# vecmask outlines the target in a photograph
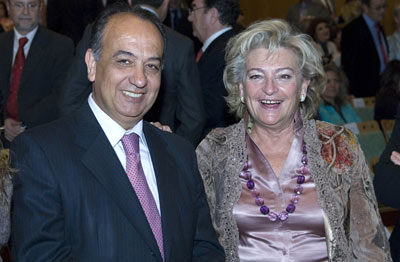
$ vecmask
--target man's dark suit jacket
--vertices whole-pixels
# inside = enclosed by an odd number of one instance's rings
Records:
[[[41,27],[39,27],[34,37],[24,66],[18,91],[18,111],[20,120],[29,128],[35,126],[55,120],[58,116],[57,111],[57,104],[59,92],[64,80],[72,58],[74,49],[73,42],[68,38]],[[2,99],[3,111],[4,111],[9,91],[12,70],[14,30],[0,35],[0,88]]]
[[[395,125],[390,140],[385,149],[378,163],[375,168],[374,185],[376,196],[378,201],[386,205],[400,210],[400,199],[398,195],[400,184],[400,166],[394,164],[390,159],[392,151],[400,152],[400,105],[397,109],[396,120]],[[397,262],[400,261],[400,217],[389,239],[393,261]]]
[[[200,82],[193,49],[193,45],[191,40],[167,27],[165,27],[167,40],[160,92],[156,101],[152,108],[144,118],[149,121],[158,121],[165,125],[170,126],[173,132],[187,139],[194,145],[198,144],[205,119],[200,87]],[[68,115],[79,107],[82,103],[86,102],[88,95],[91,91],[91,84],[87,77],[87,69],[84,58],[89,45],[92,25],[90,25],[86,28],[82,41],[78,44],[76,54],[69,70],[66,82],[62,89],[62,93],[60,97],[59,107],[62,115]]]
[[[72,115],[43,126],[26,131],[15,139],[11,147],[12,164],[18,171],[13,180],[14,184],[11,249],[13,261],[161,261],[161,256],[156,242],[139,201],[123,168],[114,150],[87,103]],[[149,148],[155,172],[159,194],[165,255],[165,261],[224,261],[224,256],[212,225],[202,182],[198,170],[196,158],[192,145],[180,137],[170,133],[161,131],[144,121],[143,129]]]
[[[348,24],[342,31],[341,50],[341,64],[349,80],[349,92],[357,97],[375,96],[378,89],[379,89],[380,63],[379,56],[371,34],[367,24],[362,15]],[[388,47],[385,36],[384,41],[386,44],[387,49]]]
[[[235,36],[235,32],[232,30],[228,30],[213,41],[208,47],[201,57],[197,64],[199,69],[205,111],[206,113],[206,123],[203,130],[202,137],[205,137],[210,130],[217,127],[224,127],[234,123],[234,117],[228,113],[228,108],[224,98],[227,94],[223,81],[223,73],[226,65],[225,58],[225,48],[228,41],[231,37]]]

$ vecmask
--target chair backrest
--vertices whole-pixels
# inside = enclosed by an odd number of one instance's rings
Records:
[[[361,119],[363,121],[369,121],[374,120],[374,115],[375,97],[370,97],[356,98],[352,97],[351,96],[350,101],[355,111]]]
[[[394,127],[395,121],[394,119],[382,119],[381,121],[380,119],[380,124],[384,133],[386,141],[387,143],[389,140]]]
[[[374,171],[374,167],[381,155],[385,148],[386,144],[385,138],[378,125],[377,121],[374,120],[358,123],[357,124],[358,130],[359,128],[358,140],[363,151],[367,162],[372,172]]]

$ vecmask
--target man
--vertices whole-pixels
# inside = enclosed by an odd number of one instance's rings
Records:
[[[375,96],[379,86],[379,79],[380,73],[384,71],[385,66],[388,61],[388,55],[389,51],[384,31],[380,23],[384,16],[386,5],[386,0],[362,0],[362,15],[350,22],[342,31],[341,50],[342,54],[341,59],[342,66],[349,80],[349,92],[357,97],[362,97]]]
[[[71,40],[39,26],[42,5],[40,0],[8,0],[6,4],[10,16],[14,23],[14,30],[0,35],[0,90],[3,100],[5,137],[8,143],[25,129],[57,119],[57,106],[58,90],[65,77],[74,48]]]
[[[196,65],[192,41],[186,37],[174,31],[169,28],[165,27],[167,41],[166,46],[165,60],[162,75],[162,86],[158,97],[154,105],[145,117],[146,121],[159,122],[170,127],[173,132],[187,139],[195,146],[198,144],[205,119],[200,88],[200,82]],[[87,29],[82,40],[77,48],[77,53],[70,68],[66,84],[63,87],[59,106],[63,115],[67,115],[78,107],[86,100],[87,95],[90,91],[90,84],[85,75],[86,70],[86,66],[84,62],[84,55],[88,46],[88,40],[90,36],[90,29]],[[165,19],[168,8],[168,0],[134,0],[131,4],[144,6],[148,10],[152,12],[162,21]]]
[[[223,81],[223,73],[225,66],[225,47],[229,39],[235,35],[232,26],[236,21],[239,14],[239,3],[235,0],[193,0],[188,18],[192,23],[193,33],[203,44],[196,58],[199,70],[204,103],[204,107],[206,112],[206,123],[202,134],[202,138],[212,129],[216,127],[224,127],[234,122],[233,116],[229,114],[224,98],[227,94]]]
[[[198,173],[195,154],[191,145],[183,139],[170,133],[162,131],[142,120],[156,99],[160,86],[165,41],[160,23],[146,11],[141,9],[131,9],[125,5],[113,5],[102,13],[95,22],[90,45],[85,57],[88,70],[88,77],[93,83],[93,92],[86,103],[72,115],[44,126],[27,131],[18,137],[12,145],[13,165],[19,172],[14,178],[14,191],[12,223],[12,261],[220,261],[224,261],[224,256],[213,229],[201,179]]]

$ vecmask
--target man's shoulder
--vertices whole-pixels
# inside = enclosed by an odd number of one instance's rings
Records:
[[[170,132],[163,131],[156,127],[145,121],[144,122],[144,128],[146,136],[146,140],[152,137],[156,137],[165,143],[168,147],[173,148],[176,152],[182,151],[183,154],[189,150],[190,151],[194,151],[193,145],[188,141],[182,137]],[[151,133],[151,136],[147,135]]]
[[[56,45],[61,46],[59,45],[66,46],[74,46],[72,39],[71,39],[68,37],[48,29],[40,26],[35,36],[35,39],[37,36],[37,38],[45,40],[51,45]]]
[[[7,41],[11,39],[13,39],[14,33],[12,29],[11,31],[7,32],[0,33],[0,42]]]
[[[358,29],[361,27],[367,27],[366,21],[364,19],[362,15],[359,16],[351,21],[351,22],[344,27],[343,30],[344,33],[348,31],[360,30]]]
[[[178,47],[185,46],[191,46],[193,43],[191,39],[184,35],[172,29],[167,26],[164,26],[167,42],[170,42],[174,44],[174,46],[178,45]],[[168,48],[170,46],[167,46],[167,50]]]
[[[225,53],[225,48],[229,40],[236,35],[235,31],[232,29],[230,29],[217,37],[217,38],[214,39],[209,46],[206,51],[213,52],[219,52],[224,55]]]

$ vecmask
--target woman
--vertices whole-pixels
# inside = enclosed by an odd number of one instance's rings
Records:
[[[315,40],[316,47],[322,58],[323,64],[327,64],[333,62],[339,66],[340,64],[340,54],[336,47],[334,42],[330,41],[331,35],[329,24],[329,20],[322,18],[317,18],[312,20],[310,24],[308,34]]]
[[[378,121],[382,119],[395,119],[396,112],[400,99],[400,60],[393,60],[387,64],[380,78],[380,88],[377,93],[375,101],[375,114],[374,118]]]
[[[203,179],[214,226],[227,256],[226,261],[329,261],[391,261],[388,244],[378,210],[368,168],[361,150],[354,136],[343,127],[310,120],[318,108],[319,93],[325,84],[325,76],[320,59],[309,37],[303,34],[295,33],[286,22],[279,20],[269,20],[254,24],[228,42],[226,58],[227,64],[223,78],[228,92],[227,102],[232,110],[243,120],[229,127],[216,129],[210,132],[197,148],[199,169]]]
[[[10,167],[9,169],[8,161],[1,157],[0,160],[0,250],[8,241],[10,233],[10,204],[12,192],[12,185],[10,176],[11,172]],[[0,262],[3,260],[0,256]],[[5,155],[0,155],[3,156]]]
[[[319,107],[318,112],[318,119],[334,124],[340,125],[355,122],[361,122],[361,120],[348,101],[347,83],[348,83],[347,79],[343,71],[333,64],[329,64],[323,67],[326,73],[327,81],[325,89],[322,95],[323,100],[323,104]]]
[[[13,24],[12,20],[8,17],[8,15],[5,3],[1,1],[0,2],[0,33],[9,31],[13,28]]]

